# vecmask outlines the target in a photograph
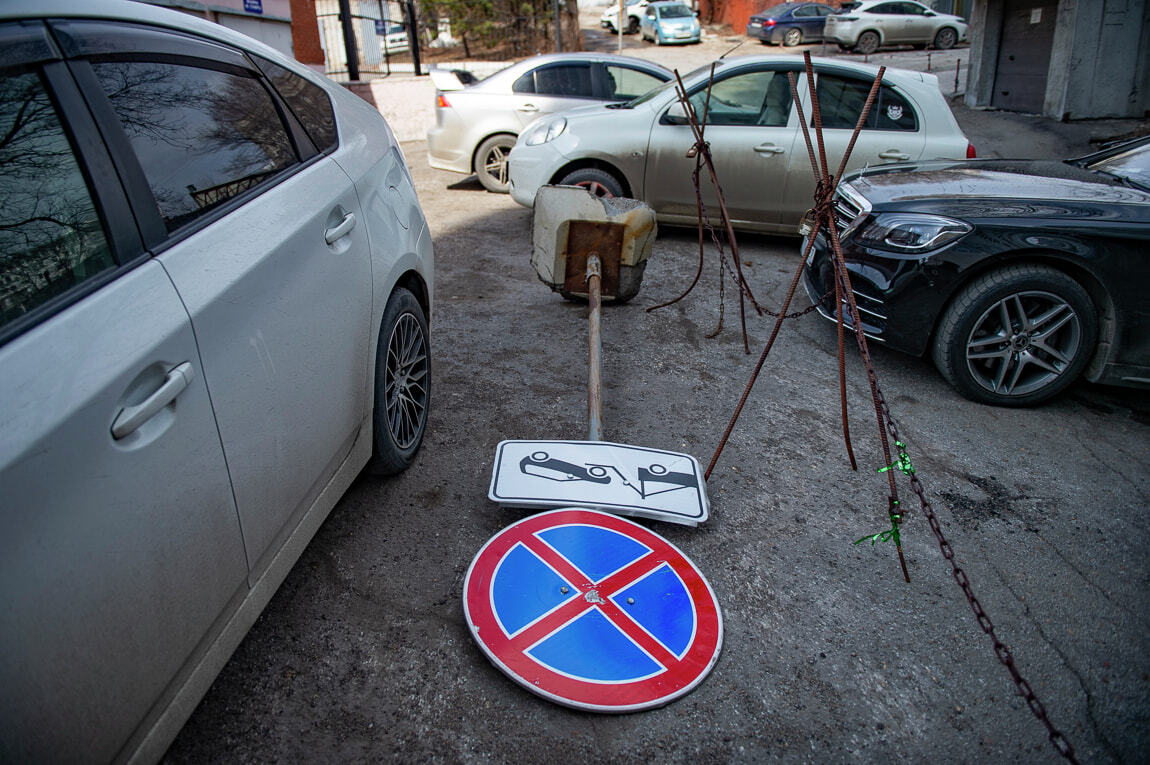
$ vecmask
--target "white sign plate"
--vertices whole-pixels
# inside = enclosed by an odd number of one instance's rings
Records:
[[[572,441],[526,441],[508,440],[498,444],[489,495],[490,499],[504,506],[530,508],[583,507],[695,526],[708,519],[709,507],[703,473],[697,460],[690,455],[606,442]]]

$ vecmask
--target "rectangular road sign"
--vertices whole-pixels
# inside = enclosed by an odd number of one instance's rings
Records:
[[[690,455],[608,442],[569,441],[531,441],[507,440],[498,445],[488,498],[504,506],[535,508],[581,507],[696,526],[708,518],[709,506],[703,473],[697,460]]]

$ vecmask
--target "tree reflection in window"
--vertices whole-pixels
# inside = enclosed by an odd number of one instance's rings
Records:
[[[106,239],[86,183],[58,117],[37,74],[29,73],[0,77],[0,328],[90,277],[115,266]]]
[[[138,157],[169,232],[176,229],[295,163],[298,158],[270,95],[255,78],[195,67],[150,62],[105,62],[92,66]]]

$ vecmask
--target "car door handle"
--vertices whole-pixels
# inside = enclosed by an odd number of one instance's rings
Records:
[[[539,108],[533,104],[528,103],[517,107],[517,111],[528,113],[535,113],[539,111]]]
[[[754,147],[753,150],[758,153],[763,154],[780,154],[785,153],[785,149],[777,146],[772,143],[765,143]]]
[[[134,406],[124,407],[117,415],[112,425],[111,431],[114,439],[122,439],[136,430],[177,398],[179,394],[189,386],[194,375],[194,371],[190,362],[183,362],[169,371],[163,384],[143,402]]]
[[[889,149],[877,155],[882,159],[891,160],[907,161],[911,159],[910,155],[899,151],[896,149]]]
[[[354,214],[349,212],[337,225],[325,231],[325,239],[327,244],[331,245],[337,240],[346,235],[354,228],[356,221]]]

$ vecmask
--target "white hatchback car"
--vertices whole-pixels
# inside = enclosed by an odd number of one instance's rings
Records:
[[[431,239],[400,147],[379,113],[362,99],[258,42],[200,18],[140,3],[115,0],[0,2],[0,434],[0,762],[157,761],[344,491],[367,464],[386,474],[410,465],[423,438],[429,402],[428,320],[434,287]]]
[[[693,225],[696,220],[696,196],[691,177],[696,161],[686,155],[694,140],[671,83],[630,102],[586,107],[537,121],[522,133],[509,158],[512,199],[532,207],[538,189],[545,184],[581,184],[606,193],[642,199],[654,208],[661,222]],[[812,201],[815,183],[786,74],[798,74],[798,93],[809,121],[811,113],[802,58],[791,56],[747,56],[718,61],[705,130],[733,224],[748,230],[793,234]],[[848,169],[921,159],[974,157],[974,149],[963,134],[940,91],[935,75],[887,68],[882,88],[851,156]],[[877,71],[877,67],[839,60],[815,59],[816,83],[829,161],[836,169]],[[703,116],[711,65],[706,65],[684,77],[684,84],[696,112]],[[704,200],[714,213],[716,199],[708,180],[703,181]]]

